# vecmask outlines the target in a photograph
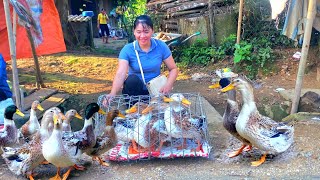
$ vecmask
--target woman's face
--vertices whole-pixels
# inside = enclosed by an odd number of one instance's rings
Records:
[[[136,27],[134,31],[134,34],[136,39],[139,43],[140,46],[143,45],[141,46],[145,45],[149,45],[150,44],[150,40],[153,34],[153,29],[152,29],[149,27],[140,23],[136,26]]]

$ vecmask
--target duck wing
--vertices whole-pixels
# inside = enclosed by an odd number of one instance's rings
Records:
[[[274,138],[280,136],[281,134],[285,134],[287,132],[291,130],[291,127],[281,122],[277,122],[270,118],[265,116],[260,115],[261,116],[257,116],[260,117],[258,121],[257,122],[257,127],[259,130],[261,135],[271,138]]]
[[[114,128],[109,127],[107,126],[102,136],[98,136],[96,139],[96,143],[94,147],[92,149],[90,155],[93,155],[98,156],[106,152],[111,149],[117,145],[117,136],[115,132]]]
[[[42,144],[40,136],[40,133],[35,133],[39,135],[34,137],[34,139],[28,143],[23,144],[21,147],[16,148],[6,147],[2,148],[3,152],[2,157],[4,158],[5,162],[10,170],[11,171],[17,175],[24,175],[28,172],[30,172],[35,168],[42,162],[45,160],[42,154]]]

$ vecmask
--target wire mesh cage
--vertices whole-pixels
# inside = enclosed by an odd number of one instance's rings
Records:
[[[163,158],[188,157],[209,157],[211,147],[208,142],[208,137],[207,120],[206,116],[200,95],[195,93],[177,93],[168,95],[171,98],[144,96],[135,96],[119,95],[110,100],[106,108],[101,104],[106,95],[100,95],[97,103],[107,112],[113,109],[119,109],[121,113],[125,114],[125,118],[117,117],[112,121],[118,138],[118,145],[108,152],[109,160],[116,161],[136,160],[140,159]],[[101,134],[106,125],[106,115],[97,114],[95,120],[95,134]]]

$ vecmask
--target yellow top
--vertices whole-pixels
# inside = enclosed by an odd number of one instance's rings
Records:
[[[98,17],[97,21],[98,19],[99,24],[107,24],[107,23],[109,19],[106,13],[104,16],[102,13],[99,13]]]

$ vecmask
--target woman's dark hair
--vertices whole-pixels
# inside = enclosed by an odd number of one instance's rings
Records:
[[[153,29],[153,23],[150,17],[151,16],[145,15],[141,15],[139,16],[135,19],[133,28],[136,29],[136,28],[138,24],[143,24],[141,25],[145,28],[149,28]]]

